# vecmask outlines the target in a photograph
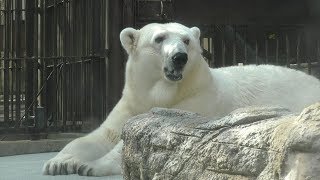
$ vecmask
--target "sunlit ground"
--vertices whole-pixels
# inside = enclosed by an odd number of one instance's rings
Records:
[[[122,180],[121,176],[98,177],[89,177],[74,175],[49,176],[44,176],[41,171],[44,163],[49,159],[55,156],[58,153],[40,153],[38,154],[31,154],[11,156],[0,157],[0,179],[3,180],[87,180],[85,179],[94,180]]]

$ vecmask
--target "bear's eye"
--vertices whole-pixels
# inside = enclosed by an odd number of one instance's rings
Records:
[[[189,39],[185,39],[183,40],[184,44],[189,45],[190,40]]]
[[[159,44],[160,43],[164,41],[165,37],[163,36],[159,36],[155,38],[155,42]]]

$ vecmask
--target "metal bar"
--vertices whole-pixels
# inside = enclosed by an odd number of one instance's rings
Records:
[[[268,39],[265,39],[265,63],[268,64],[269,62],[269,61],[268,57],[269,59],[268,55],[269,57],[268,52],[268,46],[269,44]]]
[[[66,67],[64,67],[61,73],[64,75],[62,78],[62,85],[61,89],[63,93],[62,96],[62,107],[63,105],[62,112],[62,122],[63,130],[66,131],[67,111],[68,106],[66,105],[67,103],[68,96],[66,95],[67,89],[67,81],[65,76],[66,74]],[[69,3],[68,1],[63,4],[63,11],[64,9],[63,16],[64,14],[63,21],[63,30],[64,28],[63,35],[63,41],[64,55],[69,55],[68,49],[68,42],[67,37],[68,37],[67,33],[69,29],[68,23],[70,23],[66,20],[71,19],[68,17]],[[64,65],[66,64],[66,60],[64,57],[63,60]],[[81,105],[81,102],[80,103]]]
[[[211,45],[212,43],[211,48],[211,62],[210,66],[213,67],[214,67],[215,59],[215,46],[213,38],[209,38],[211,39]]]
[[[206,38],[207,42],[207,50],[210,54],[211,52],[210,51],[211,49],[210,38],[208,37]],[[208,58],[207,61],[208,65],[210,65],[210,60],[212,59]]]
[[[53,62],[53,71],[54,69],[53,78],[53,84],[54,82],[53,91],[53,100],[52,104],[53,110],[52,116],[54,124],[54,126],[57,130],[58,126],[57,111],[57,103],[58,99],[57,94],[57,88],[56,84],[58,83],[57,80],[57,62],[55,59]],[[54,56],[58,55],[57,52],[57,11],[57,7],[56,0],[54,0],[53,13],[53,30],[51,36],[53,37],[52,44],[53,51],[52,54]]]
[[[31,115],[35,115],[36,110],[38,111],[36,112],[42,115],[40,116],[44,117],[45,114],[43,113],[45,112],[43,108],[37,108],[38,105],[40,105],[39,100],[39,95],[38,97],[36,96],[39,89],[37,88],[40,88],[39,84],[40,80],[40,76],[39,71],[40,70],[39,66],[40,60],[34,60],[33,67],[33,80],[34,84],[33,89],[33,99],[36,101],[33,106],[34,106],[34,110],[33,110]],[[35,29],[33,33],[35,38],[34,37],[33,43],[35,44],[33,50],[33,56],[39,56],[39,51],[40,45],[39,47],[40,41],[40,26],[39,5],[40,1],[38,0],[34,0],[35,2],[34,8],[35,8],[33,12],[34,14],[34,29]],[[39,118],[36,120],[41,120],[41,122],[37,122],[38,126],[39,125],[41,124],[42,125],[37,128],[43,128],[43,124],[44,124],[43,118]]]
[[[92,48],[93,55],[99,56],[101,51],[100,43],[101,39],[100,37],[102,33],[100,27],[101,26],[99,13],[101,9],[101,6],[99,5],[99,1],[92,1],[93,4],[92,9],[94,9],[92,13],[93,17],[92,26],[93,27],[91,31],[92,33]],[[93,84],[93,92],[95,91],[94,90],[98,90],[99,97],[98,95],[97,97],[97,93],[92,94],[93,100],[93,110],[94,116],[97,120],[98,119],[101,113],[99,107],[102,106],[98,103],[101,103],[100,99],[99,95],[100,96],[102,88],[101,87],[101,83],[99,83],[101,80],[100,74],[101,70],[99,66],[100,62],[97,57],[97,61],[92,63],[94,69],[93,70],[93,74],[95,83]]]
[[[74,21],[72,25],[72,27],[74,34],[73,39],[74,37],[74,41],[78,42],[79,39],[76,37],[80,36],[79,28],[76,26],[81,24],[80,17],[80,12],[79,5],[81,8],[81,5],[85,2],[83,1],[79,1],[78,8],[73,11],[72,14]],[[71,105],[70,105],[72,113],[71,116],[72,124],[72,128],[75,128],[77,119],[77,111],[78,105],[76,102],[76,98],[77,90],[69,93],[72,93]],[[76,82],[77,77],[76,75],[77,71],[77,67],[76,65],[69,67],[71,68],[70,71],[71,81],[74,87],[75,86],[77,85]],[[78,43],[77,44],[76,46],[73,46],[74,50],[73,53],[77,54],[81,53],[82,44]],[[75,1],[73,4],[75,8],[77,4]],[[91,9],[91,5],[86,8]],[[90,14],[90,16],[91,18],[93,14]],[[88,2],[91,4],[92,2],[93,1]],[[92,63],[91,61],[90,64]]]
[[[75,6],[75,1],[70,1],[69,4],[70,8],[69,9],[69,13],[68,15],[70,20],[69,23],[69,36],[68,41],[71,42],[75,42],[76,38],[73,38],[78,34],[75,34],[74,24],[76,23]],[[68,106],[66,110],[67,115],[67,119],[66,122],[69,121],[69,122],[72,121],[73,123],[73,119],[72,110],[73,112],[72,105],[72,98],[69,98],[67,101],[67,106]],[[72,68],[73,66],[69,65],[71,66],[68,66],[67,74],[67,78],[66,80],[68,85],[70,85],[72,82],[72,76],[71,78],[72,72]],[[68,46],[68,51],[69,55],[77,54],[75,52],[75,48],[80,45],[78,43],[76,46],[72,46],[70,43]],[[67,97],[72,97],[72,92],[70,88],[66,90]],[[85,17],[84,20],[85,22]]]
[[[259,62],[258,49],[258,42],[256,39],[255,44],[255,60],[256,64],[257,64],[261,63]]]
[[[11,65],[13,68],[12,67],[10,74],[11,72],[11,76],[9,77],[10,87],[10,96],[11,100],[10,98],[11,117],[11,121],[14,122],[14,101],[15,103],[14,96],[14,83],[16,79],[15,76],[15,72],[14,74],[16,66],[11,60]],[[10,81],[11,79],[11,83]]]
[[[41,46],[40,51],[40,55],[41,57],[45,57],[46,55],[46,50],[45,52],[46,46],[46,12],[47,14],[46,7],[46,0],[42,0],[41,3],[41,11],[42,13],[40,17],[40,23],[41,27],[40,32],[40,42]],[[42,84],[46,78],[47,77],[47,73],[46,62],[44,58],[42,58],[40,59],[41,67],[41,86],[45,85],[44,89],[46,89],[47,85],[46,84]],[[42,107],[46,107],[46,91],[43,91],[41,94],[40,99],[40,103]],[[46,122],[45,125],[47,124]]]
[[[300,54],[300,50],[301,38],[301,34],[299,34],[297,38],[296,54],[296,59],[298,67],[299,68],[301,68],[301,63]]]
[[[8,126],[9,116],[9,68],[9,60],[4,60],[4,121],[6,126]],[[4,25],[5,32],[4,36],[5,40],[4,54],[4,58],[9,58],[10,44],[11,31],[10,26],[10,12],[8,11],[10,8],[10,1],[8,0],[6,0],[5,3],[5,26]]]
[[[244,64],[247,64],[248,62],[247,46],[247,32],[246,30],[244,37]]]
[[[21,47],[22,33],[22,18],[21,11],[20,11],[22,7],[22,1],[20,0],[16,0],[15,3],[16,8],[15,15],[15,45],[16,57],[21,57],[23,56],[22,45]],[[19,121],[20,120],[21,106],[21,73],[20,69],[21,65],[21,61],[17,59],[16,64],[17,69],[16,67],[15,73],[16,77],[15,82],[15,121]]]
[[[290,44],[288,35],[286,33],[285,37],[286,43],[286,66],[289,67],[290,67]]]
[[[26,56],[10,58],[0,58],[0,60],[8,60],[12,61],[25,60],[58,60],[63,58],[68,59],[77,59],[84,58],[89,59],[89,60],[93,58],[100,57],[100,56],[89,55],[87,56],[53,56],[45,57],[47,56],[41,57],[26,57]],[[106,56],[101,56],[104,57]],[[79,60],[78,62],[80,62]]]
[[[279,65],[279,37],[277,37],[276,40],[276,64]]]
[[[320,40],[317,40],[317,59],[320,64]]]
[[[81,99],[80,108],[80,118],[82,122],[85,118],[83,115],[86,115],[86,98],[87,100],[86,91],[86,70],[83,57],[82,59],[81,57],[80,71],[82,72],[80,76],[80,95]],[[83,36],[85,34],[86,30],[86,21],[83,21],[83,22],[80,27],[82,36],[81,36],[80,42],[85,45],[86,40]],[[80,19],[85,19],[86,15],[86,9],[85,9],[87,1],[84,1],[81,8],[82,12],[82,18]],[[85,52],[85,46],[82,46],[82,55],[86,55]]]
[[[226,54],[225,39],[222,39],[222,65],[223,67],[226,66],[226,56],[225,58]]]
[[[25,43],[26,50],[26,56],[28,57],[32,57],[34,53],[34,37],[35,39],[34,32],[34,17],[35,1],[33,0],[28,0],[30,1],[26,1],[26,45]],[[28,107],[30,106],[32,102],[34,97],[33,98],[34,91],[33,93],[34,81],[34,60],[26,60],[26,70],[25,75],[26,73],[25,80],[25,106]],[[32,115],[33,108],[31,108],[26,114],[25,119],[28,121],[30,119],[30,115]]]
[[[233,26],[233,33],[234,31],[233,35],[233,37],[234,35],[232,44],[233,56],[233,65],[236,65],[237,64],[236,57],[236,39],[237,41],[236,36],[237,31],[236,30],[236,26]]]

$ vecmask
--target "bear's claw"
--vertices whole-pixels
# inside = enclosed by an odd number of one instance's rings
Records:
[[[93,176],[93,168],[91,168],[87,165],[81,165],[78,170],[79,171],[77,171],[80,176]]]

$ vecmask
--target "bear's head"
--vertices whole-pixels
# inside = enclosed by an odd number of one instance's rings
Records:
[[[128,54],[129,56],[129,61],[133,61],[140,62],[145,70],[149,68],[160,77],[172,82],[177,82],[183,79],[184,75],[189,71],[195,61],[199,60],[199,56],[201,56],[202,50],[199,43],[200,33],[199,28],[195,27],[189,28],[177,23],[170,23],[164,24],[152,23],[154,24],[149,24],[138,30],[131,28],[124,29],[120,34],[120,38],[122,45]]]

